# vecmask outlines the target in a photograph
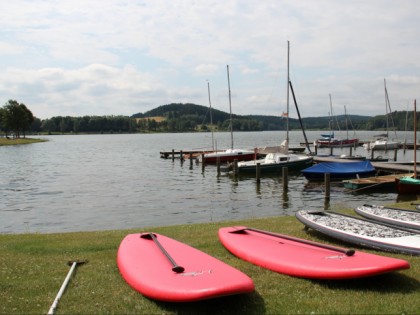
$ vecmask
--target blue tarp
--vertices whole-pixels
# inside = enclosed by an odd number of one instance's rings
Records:
[[[331,179],[346,179],[369,176],[374,174],[376,170],[369,161],[365,160],[366,161],[350,162],[326,162],[320,163],[303,170],[302,173],[307,179],[314,180],[323,180],[326,173],[329,173]]]

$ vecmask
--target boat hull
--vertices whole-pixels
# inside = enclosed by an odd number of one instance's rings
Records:
[[[343,183],[344,187],[351,190],[379,189],[396,190],[395,180],[404,176],[410,176],[410,174],[393,174],[391,175],[378,176],[372,177],[368,177],[356,179],[344,180]]]
[[[353,147],[358,145],[359,143],[359,139],[351,139],[337,140],[331,139],[333,140],[326,140],[320,139],[315,142],[315,145],[321,148],[324,147]]]
[[[411,179],[414,181],[409,182],[405,180],[397,179],[395,179],[395,183],[397,190],[398,193],[401,194],[420,194],[420,180]]]
[[[286,168],[291,171],[301,171],[301,170],[311,166],[313,161],[313,157],[307,157],[307,158],[281,163],[268,163],[260,162],[260,169],[261,173],[270,173],[281,172],[283,168],[287,167]],[[244,165],[238,165],[238,173],[256,173],[258,161],[253,162],[255,163]]]
[[[203,162],[209,164],[215,164],[219,162],[222,163],[238,161],[249,161],[255,159],[256,155],[256,153],[249,151],[239,151],[237,152],[219,152],[201,155],[199,158],[200,158],[200,162]]]

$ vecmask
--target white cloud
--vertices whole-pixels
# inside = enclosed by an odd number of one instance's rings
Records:
[[[206,105],[208,101],[206,79],[210,81],[216,109],[226,110],[227,95],[226,64],[231,66],[233,112],[240,114],[277,114],[285,107],[287,40],[291,41],[291,77],[303,116],[327,115],[331,93],[338,112],[345,104],[349,113],[372,115],[381,114],[384,108],[383,79],[387,78],[392,107],[396,110],[404,110],[408,101],[418,97],[420,61],[418,57],[420,23],[416,15],[418,4],[417,0],[392,1],[388,0],[354,1],[348,2],[328,0],[279,1],[231,0],[210,2],[187,0],[124,1],[120,0],[101,1],[97,0],[77,1],[16,0],[3,3],[0,24],[0,67],[4,69],[0,75],[0,94],[4,102],[11,98],[25,103],[38,117],[45,118],[52,115],[121,114],[129,115],[172,102],[189,102]]]

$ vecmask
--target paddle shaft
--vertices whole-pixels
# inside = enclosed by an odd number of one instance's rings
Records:
[[[247,230],[264,234],[293,241],[314,246],[343,253],[348,256],[353,256],[355,252],[354,250],[350,249],[346,249],[328,245],[314,242],[307,240],[302,239],[284,235],[280,234],[272,233],[267,231],[251,228],[246,228],[243,230]]]
[[[47,315],[51,315],[55,313],[54,312],[57,306],[59,300],[64,292],[69,281],[75,269],[78,264],[82,264],[86,262],[87,261],[73,261],[68,263],[71,264],[71,267],[59,291],[48,312]]]
[[[178,265],[166,250],[161,244],[153,233],[145,234],[149,237],[150,237],[159,248],[161,251],[171,263],[173,267],[172,270],[177,273],[181,273],[185,270],[184,269],[183,267]],[[143,238],[147,238],[142,235],[141,237]]]

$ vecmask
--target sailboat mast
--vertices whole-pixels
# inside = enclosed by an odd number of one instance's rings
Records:
[[[289,85],[290,79],[289,72],[290,54],[290,43],[291,42],[287,41],[287,106],[286,110],[287,114],[286,121],[286,128],[287,132],[286,135],[287,147],[289,144]],[[288,150],[288,147],[287,148]]]
[[[388,139],[389,135],[389,125],[388,108],[388,104],[389,100],[388,99],[388,95],[386,85],[386,80],[384,77],[384,81],[385,97],[386,113],[386,136]]]
[[[330,119],[329,123],[330,131],[330,137],[329,141],[331,142],[333,139],[331,138],[334,138],[334,121],[332,105],[332,99],[331,94],[329,94],[330,104]]]
[[[416,100],[414,100],[414,119],[413,117],[414,125],[414,178],[418,179],[417,178],[417,125],[416,104]]]
[[[210,125],[212,137],[212,149],[214,152],[214,135],[213,130],[212,113],[211,101],[210,94],[210,88],[209,81],[207,81],[208,89],[209,106],[210,114]]]
[[[344,106],[345,116],[346,133],[347,139],[349,139],[348,128],[348,119],[347,115],[346,106]]]
[[[231,100],[231,93],[230,84],[229,69],[229,65],[227,65],[227,73],[228,83],[229,99],[230,117],[230,124],[231,142],[231,148],[233,151],[233,122],[232,117]]]

